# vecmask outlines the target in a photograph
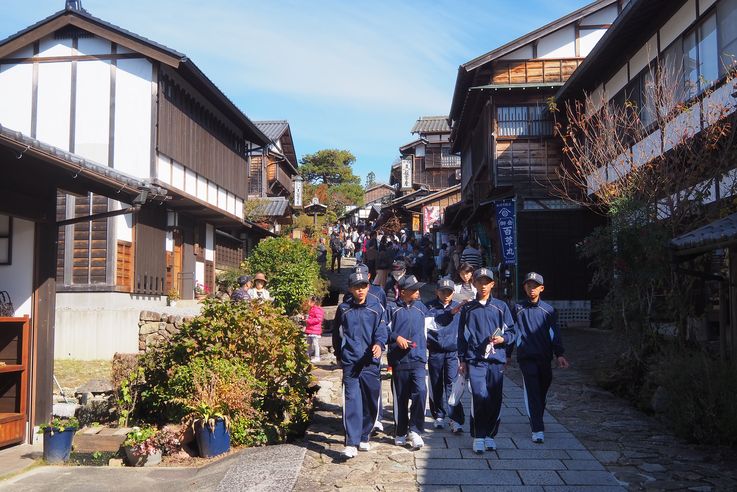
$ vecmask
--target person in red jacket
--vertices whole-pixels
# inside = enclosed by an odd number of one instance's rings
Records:
[[[320,306],[320,299],[316,296],[312,296],[308,301],[308,306],[309,310],[305,322],[305,333],[307,338],[308,348],[308,356],[311,352],[311,362],[320,362],[320,347],[319,343],[322,333],[322,325],[324,317],[323,309]]]

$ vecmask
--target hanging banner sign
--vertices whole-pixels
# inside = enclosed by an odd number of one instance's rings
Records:
[[[401,159],[401,189],[412,189],[412,159],[411,158],[407,159]]]
[[[506,264],[512,264],[516,263],[516,239],[515,228],[516,224],[515,215],[515,205],[514,200],[495,201],[496,216],[500,237],[500,242],[503,261]]]
[[[429,233],[431,228],[432,227],[441,220],[441,211],[439,206],[424,206],[423,209],[423,234]]]

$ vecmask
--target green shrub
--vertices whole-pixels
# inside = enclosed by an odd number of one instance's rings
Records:
[[[201,313],[170,339],[170,343],[159,346],[145,355],[143,363],[146,374],[146,385],[142,395],[142,411],[163,421],[179,420],[192,411],[198,400],[196,383],[212,375],[223,382],[238,381],[227,391],[220,389],[217,404],[222,403],[224,393],[230,391],[231,397],[226,406],[234,428],[234,442],[259,443],[265,440],[279,442],[304,430],[311,408],[310,365],[301,328],[286,316],[282,309],[267,302],[232,303],[228,301],[206,300]],[[237,401],[250,400],[248,406],[235,409]],[[247,387],[246,396],[236,391]]]
[[[313,247],[306,245],[299,241],[290,239],[286,237],[277,237],[261,241],[244,262],[243,269],[254,274],[258,272],[264,272],[268,280],[268,289],[276,305],[283,307],[287,313],[292,314],[299,310],[304,300],[313,295],[324,295],[327,287],[320,277],[320,269],[316,259],[316,253]]]
[[[656,382],[664,388],[667,400],[666,418],[677,434],[684,438],[695,442],[733,446],[737,445],[737,372],[734,366],[714,359],[701,352],[686,349],[665,351],[654,370]]]

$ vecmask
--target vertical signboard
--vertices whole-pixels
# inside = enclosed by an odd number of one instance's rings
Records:
[[[515,217],[515,204],[514,200],[495,201],[496,216],[500,237],[500,242],[503,262],[506,264],[516,264],[516,239],[515,228],[516,224]]]
[[[401,159],[401,189],[412,189],[412,157],[407,159]]]
[[[295,208],[301,208],[303,199],[303,179],[295,179],[293,183],[293,194],[294,200],[293,198]]]
[[[440,206],[424,206],[423,209],[423,234],[426,234],[430,232],[430,228],[434,225],[440,220]]]

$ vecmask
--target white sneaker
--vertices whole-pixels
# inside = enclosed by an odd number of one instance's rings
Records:
[[[543,431],[540,431],[536,432],[532,432],[532,442],[537,443],[543,443],[544,441],[544,433]]]
[[[494,439],[490,437],[486,437],[483,441],[484,441],[484,445],[487,451],[488,450],[496,450],[496,445]]]
[[[354,446],[346,446],[342,452],[342,455],[346,458],[350,459],[356,457],[358,454],[358,449]]]
[[[412,447],[414,450],[418,450],[424,446],[424,442],[421,436],[415,432],[410,432],[409,434],[409,438],[411,442]]]
[[[359,451],[369,451],[370,449],[370,443],[368,442],[361,442],[358,447]]]
[[[320,362],[320,358],[318,357],[314,357],[310,359],[311,363],[315,363]]]
[[[383,422],[378,421],[374,424],[373,431],[376,432],[384,432],[384,427],[382,423]]]
[[[450,420],[450,428],[452,433],[457,434],[463,432],[463,430],[462,425],[452,420]]]
[[[484,443],[484,439],[480,438],[476,438],[474,439],[473,440],[473,451],[477,454],[482,454],[485,450]]]
[[[405,446],[406,444],[406,436],[396,436],[394,440],[395,441],[395,445],[400,446]]]
[[[440,429],[444,428],[445,424],[444,419],[442,418],[436,418],[434,421],[433,425],[435,429]]]

